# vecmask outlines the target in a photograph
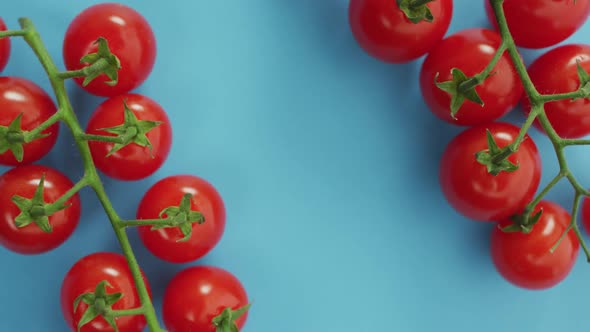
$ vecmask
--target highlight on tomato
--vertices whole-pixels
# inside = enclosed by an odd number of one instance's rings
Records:
[[[417,59],[427,53],[443,38],[449,27],[452,18],[453,8],[453,0],[441,0],[429,2],[425,4],[407,0],[396,1],[390,0],[351,0],[349,4],[348,15],[349,24],[354,38],[362,49],[371,56],[387,63],[406,63]]]
[[[52,205],[74,186],[71,180],[60,171],[56,169],[40,165],[26,165],[13,168],[0,176],[0,244],[11,251],[22,254],[41,254],[57,248],[70,238],[79,223],[81,212],[81,201],[77,193],[61,204]]]
[[[546,200],[538,203],[532,213],[534,215],[541,211],[540,219],[534,225],[530,233],[518,232],[505,232],[499,229],[510,225],[514,222],[508,218],[500,221],[498,226],[493,229],[491,236],[491,255],[494,266],[503,278],[512,284],[521,288],[535,290],[547,289],[555,286],[564,280],[569,274],[574,266],[579,253],[580,243],[573,230],[567,230],[571,220],[569,212],[558,204]],[[565,237],[558,243],[563,234]],[[555,246],[555,251],[551,251]]]
[[[514,142],[519,134],[520,128],[512,124],[503,122],[494,122],[468,128],[453,138],[447,145],[441,157],[439,173],[439,179],[442,192],[446,200],[454,210],[465,217],[474,221],[493,222],[507,218],[521,211],[533,198],[540,183],[542,167],[541,160],[537,146],[529,135],[525,136],[517,151],[508,157],[508,162],[519,166],[516,170],[511,172],[503,171],[495,175],[488,172],[487,166],[476,160],[476,153],[489,150],[487,134],[488,129],[498,146],[502,148]]]

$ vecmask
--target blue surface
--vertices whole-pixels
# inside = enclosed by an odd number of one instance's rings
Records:
[[[397,331],[537,331],[574,330],[587,323],[586,293],[590,272],[582,257],[567,281],[550,290],[536,293],[509,286],[494,270],[488,252],[489,225],[476,224],[457,215],[445,202],[437,183],[437,163],[444,146],[461,129],[442,123],[427,111],[419,93],[417,78],[421,61],[401,66],[383,64],[365,55],[350,36],[346,13],[347,0],[151,1],[123,1],[139,10],[151,22],[158,41],[159,53],[151,78],[137,91],[149,95],[166,107],[174,127],[174,145],[166,165],[149,179],[133,183],[122,183],[104,178],[119,214],[131,218],[144,191],[159,178],[176,173],[192,173],[212,181],[223,195],[228,211],[227,231],[213,253],[195,264],[213,264],[230,270],[241,279],[254,303],[244,332]],[[111,230],[91,191],[83,190],[83,220],[72,238],[54,252],[34,257],[22,256],[0,249],[2,292],[0,327],[2,331],[66,331],[57,299],[63,274],[80,257],[94,251],[119,250]],[[67,1],[24,0],[3,2],[1,15],[14,27],[19,16],[32,17],[55,59],[61,64],[61,42],[68,23],[78,11],[97,1]],[[132,230],[131,239],[152,286],[158,311],[163,290],[170,277],[187,265],[166,264],[146,252]],[[4,74],[29,77],[48,90],[49,86],[29,48],[16,41],[11,62]],[[481,0],[456,0],[454,18],[449,33],[466,27],[488,26]],[[41,162],[59,168],[74,178],[82,172],[69,134],[61,136],[56,150]],[[557,165],[548,140],[535,131],[531,132],[544,156],[543,184],[555,173]],[[72,84],[68,86],[81,119],[85,121],[101,99],[88,97]],[[567,155],[582,182],[590,183],[588,152],[578,148]],[[566,185],[559,186],[548,196],[569,208],[572,196]],[[567,41],[581,42],[590,36],[589,24]],[[523,116],[517,111],[506,118],[519,123]],[[527,63],[540,53],[525,51]],[[29,312],[36,312],[38,319],[30,319]]]

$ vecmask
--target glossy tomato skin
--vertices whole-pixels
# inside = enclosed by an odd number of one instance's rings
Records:
[[[433,23],[423,21],[416,24],[411,22],[399,8],[394,0],[351,0],[349,4],[348,15],[350,27],[354,37],[362,49],[370,55],[386,63],[405,63],[417,59],[433,48],[443,37],[447,31],[451,21],[453,9],[452,0],[441,0],[432,2],[427,5],[430,9],[434,17]]]
[[[154,121],[161,121],[160,125],[149,131],[146,135],[153,148],[139,146],[133,142],[107,157],[108,152],[112,149],[114,143],[95,141],[90,141],[89,144],[92,156],[98,169],[109,177],[120,180],[133,181],[142,179],[151,175],[161,167],[168,157],[172,142],[172,128],[168,116],[162,107],[154,100],[143,95],[131,93],[109,98],[99,105],[91,116],[86,130],[88,134],[108,136],[117,136],[101,129],[124,124],[124,101],[139,120]]]
[[[62,282],[60,294],[60,300],[62,313],[71,331],[77,331],[77,325],[88,305],[81,301],[75,314],[73,310],[73,304],[76,298],[81,294],[95,291],[96,285],[105,279],[112,287],[106,287],[107,293],[123,293],[123,297],[111,307],[115,310],[133,309],[142,306],[135,287],[134,281],[126,260],[121,254],[109,252],[96,252],[83,257],[76,262],[66,274]],[[116,319],[119,332],[141,332],[147,324],[143,315],[123,316]],[[102,317],[98,317],[81,328],[80,332],[112,332],[113,330]],[[151,298],[151,287],[142,270],[144,282]]]
[[[49,95],[40,87],[34,83],[26,79],[17,77],[0,77],[0,125],[7,126],[22,112],[21,128],[26,131],[30,131],[37,127],[57,112],[55,104]],[[50,135],[33,141],[29,143],[24,144],[24,153],[22,162],[18,162],[10,150],[0,154],[0,164],[8,166],[15,166],[19,165],[30,164],[46,156],[55,145],[59,134],[59,123],[56,123],[43,132]]]
[[[185,332],[189,331],[210,332],[216,332],[215,327],[212,323],[212,319],[220,314],[224,309],[228,307],[234,310],[244,307],[248,304],[247,294],[241,282],[231,273],[221,268],[210,266],[193,266],[179,272],[169,283],[165,290],[163,301],[163,319],[168,332]],[[236,320],[236,324],[240,330],[246,323],[248,312]]]
[[[193,175],[173,175],[160,180],[149,189],[142,199],[137,211],[137,219],[153,219],[158,218],[161,211],[170,206],[179,206],[183,196],[188,193],[192,194],[191,210],[201,212],[205,218],[205,222],[201,224],[193,223],[192,234],[189,240],[184,242],[176,242],[184,237],[179,228],[165,228],[151,231],[151,226],[138,226],[139,237],[148,250],[153,254],[163,260],[174,263],[188,263],[201,258],[210,252],[220,240],[224,232],[226,220],[226,213],[224,203],[221,196],[214,186],[204,179]]]
[[[68,70],[74,70],[81,69],[85,64],[80,64],[80,60],[85,54],[97,52],[95,42],[100,36],[107,40],[111,52],[119,58],[121,64],[118,83],[114,86],[103,84],[111,79],[102,74],[83,89],[92,94],[105,97],[110,97],[129,92],[138,87],[145,81],[151,72],[155,63],[157,50],[155,36],[147,20],[135,10],[125,5],[114,3],[101,3],[86,8],[73,19],[67,29],[64,39],[62,51],[65,65]],[[74,80],[81,86],[83,78],[78,78]]]
[[[430,111],[439,118],[447,122],[461,126],[473,126],[497,120],[515,108],[522,96],[524,91],[520,80],[506,52],[492,70],[493,75],[475,88],[484,103],[484,107],[469,100],[465,101],[453,119],[451,115],[450,103],[451,99],[450,95],[436,86],[435,81],[436,74],[439,73],[438,82],[448,81],[452,79],[451,69],[456,67],[470,77],[483,71],[493,57],[496,50],[500,47],[502,37],[496,32],[488,29],[478,28],[473,28],[460,31],[444,39],[428,54],[422,65],[420,75],[420,86],[422,95]]]
[[[0,72],[2,72],[6,66],[10,57],[11,47],[11,43],[10,38],[4,37],[6,38],[0,38]],[[0,31],[4,31],[8,29],[3,19],[0,16]]]
[[[557,44],[565,40],[577,31],[585,22],[590,12],[590,0],[576,0],[575,3],[571,0],[505,0],[503,6],[509,29],[517,46],[524,48],[537,49],[549,47]],[[487,16],[493,26],[497,29],[496,19],[489,0],[483,0],[485,4]]]
[[[497,226],[492,232],[491,239],[491,253],[493,264],[502,277],[512,284],[525,289],[537,290],[551,288],[564,280],[573,268],[579,252],[579,242],[573,230],[569,231],[567,235],[554,252],[550,253],[551,249],[566,230],[570,220],[570,215],[567,210],[555,203],[548,201],[540,201],[533,213],[543,210],[540,220],[528,235],[521,232],[511,233],[502,232]],[[506,219],[500,222],[499,226],[505,226],[510,225],[511,221]]]
[[[479,151],[488,149],[486,134],[488,128],[499,147],[503,147],[513,142],[519,133],[519,128],[509,123],[495,122],[466,129],[449,142],[441,157],[439,178],[443,194],[450,205],[459,213],[466,217],[475,221],[499,221],[521,211],[533,198],[540,182],[542,166],[540,156],[537,148],[531,137],[527,135],[517,151],[508,158],[511,162],[519,164],[519,169],[512,173],[502,172],[496,176],[489,174],[485,166],[476,161],[475,154]]]
[[[12,169],[0,176],[0,244],[11,251],[22,254],[41,254],[57,248],[71,236],[79,223],[81,211],[80,195],[76,194],[66,203],[71,205],[67,208],[54,214],[49,217],[49,222],[53,229],[51,233],[45,233],[40,227],[33,223],[21,228],[16,227],[14,223],[15,218],[21,213],[20,209],[10,200],[15,194],[29,199],[33,197],[42,176],[45,175],[44,184],[44,203],[53,203],[75,185],[71,180],[58,170],[46,166],[36,165],[24,165]]]
[[[576,44],[569,44],[557,47],[543,54],[532,63],[528,69],[529,74],[538,91],[543,94],[563,93],[576,91],[579,86],[576,59],[586,71],[590,72],[590,45]],[[545,104],[545,111],[547,116],[556,132],[563,138],[579,138],[590,134],[590,101],[582,98],[575,101],[568,100],[549,102]],[[523,109],[528,115],[531,105],[526,95],[523,99]],[[536,128],[544,132],[538,120],[534,124]]]

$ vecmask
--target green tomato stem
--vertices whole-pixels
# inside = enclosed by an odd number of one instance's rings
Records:
[[[0,31],[0,38],[9,37],[21,37],[25,35],[25,30],[2,30],[4,31]]]
[[[122,144],[123,143],[123,139],[121,137],[113,136],[98,135],[88,134],[83,134],[80,138],[87,141],[97,141],[114,143],[118,143]]]
[[[548,102],[564,100],[579,98],[583,98],[584,94],[582,90],[578,89],[578,90],[572,92],[553,94],[549,94],[541,95],[539,99],[543,102],[547,103]]]
[[[37,138],[42,132],[46,130],[57,122],[62,120],[63,112],[58,111],[55,113],[45,121],[35,128],[25,134],[25,142],[29,142]]]
[[[20,18],[19,22],[24,32],[21,34],[41,63],[49,78],[52,88],[57,100],[59,112],[61,119],[70,130],[74,137],[76,145],[81,155],[84,167],[86,183],[80,181],[77,186],[89,185],[95,192],[109,219],[132,274],[148,326],[151,332],[162,331],[158,320],[139,266],[124,229],[117,226],[120,219],[107,195],[92,158],[88,144],[84,137],[85,133],[81,127],[72,106],[67,93],[64,80],[58,69],[31,20],[27,18]]]
[[[143,306],[138,308],[123,310],[110,310],[108,313],[114,317],[131,316],[144,314],[145,310]]]
[[[119,223],[119,227],[125,228],[128,227],[140,226],[151,225],[153,226],[170,225],[171,220],[167,219],[146,219],[142,220],[121,220]]]
[[[97,73],[101,73],[111,65],[105,60],[101,59],[95,63],[89,66],[86,66],[80,69],[76,70],[66,71],[60,72],[57,74],[58,78],[62,79],[62,80],[74,78],[85,77]]]

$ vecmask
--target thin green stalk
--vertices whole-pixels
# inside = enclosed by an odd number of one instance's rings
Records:
[[[25,30],[2,30],[4,31],[0,31],[0,38],[7,37],[21,37],[25,35]]]
[[[160,326],[150,297],[140,269],[124,229],[118,227],[119,217],[113,207],[106,193],[93,161],[87,141],[79,138],[84,135],[84,131],[81,127],[72,107],[65,88],[64,78],[60,76],[60,72],[48,52],[31,20],[26,18],[20,18],[19,22],[24,32],[21,34],[40,61],[49,78],[52,88],[57,99],[58,107],[63,121],[70,130],[75,138],[76,145],[81,155],[84,166],[85,174],[89,186],[93,188],[107,215],[129,265],[142,306],[148,327],[153,332],[163,331]]]
[[[532,211],[535,207],[546,195],[558,182],[566,176],[563,172],[559,172],[544,188],[535,198],[534,200],[529,203],[525,209],[527,211]]]
[[[109,313],[114,317],[131,316],[136,315],[140,315],[144,314],[144,310],[143,306],[138,308],[123,310],[110,310]]]
[[[170,224],[170,220],[166,219],[146,219],[142,220],[122,220],[119,222],[119,226],[123,228],[130,227],[138,226],[151,225],[155,226],[160,225],[168,225]]]
[[[545,103],[550,102],[564,100],[569,100],[573,99],[582,98],[584,97],[584,93],[583,91],[578,89],[578,90],[572,92],[553,94],[549,94],[541,95],[539,100]]]
[[[71,197],[72,197],[82,189],[90,184],[87,176],[85,176],[80,180],[71,188],[51,205],[58,206],[65,204]]]
[[[79,136],[79,140],[80,139],[88,141],[99,141],[104,142],[119,143],[123,143],[123,139],[121,137],[115,136],[96,135],[90,134],[83,134]]]
[[[44,131],[62,119],[63,112],[58,111],[41,124],[26,134],[26,136],[30,138],[34,138],[41,134]]]

